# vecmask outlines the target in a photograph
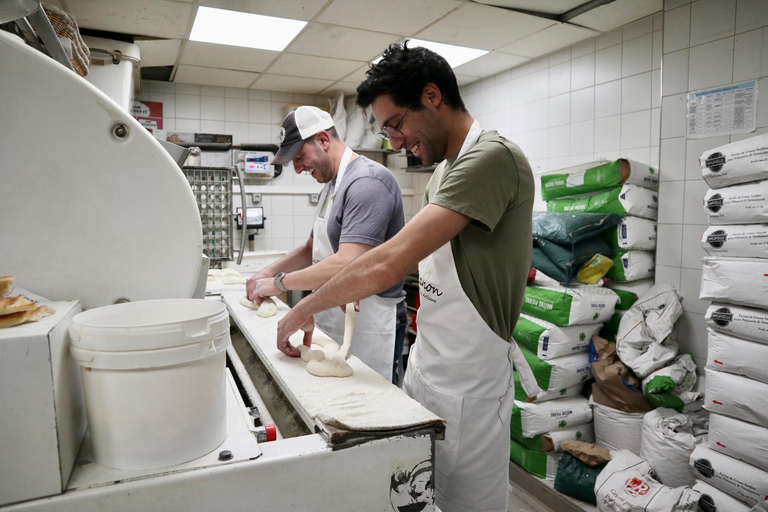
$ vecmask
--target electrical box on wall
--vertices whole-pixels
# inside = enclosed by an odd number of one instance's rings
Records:
[[[270,179],[275,177],[275,170],[274,166],[269,164],[269,162],[273,156],[271,152],[251,151],[246,152],[241,151],[238,156],[238,165],[245,175],[256,178]]]

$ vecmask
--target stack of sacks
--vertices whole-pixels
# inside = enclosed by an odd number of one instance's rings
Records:
[[[610,279],[623,282],[633,281],[653,277],[655,270],[656,223],[658,209],[658,173],[655,168],[626,159],[620,159],[579,173],[543,175],[541,179],[542,197],[547,203],[547,212],[617,214],[622,216],[622,222],[606,232],[603,238],[612,254],[613,265],[605,275]]]
[[[620,298],[620,302],[616,307],[616,311],[612,318],[603,327],[600,332],[600,336],[610,341],[615,341],[615,337],[618,332],[618,328],[622,317],[641,296],[653,287],[654,283],[654,279],[645,279],[630,282],[608,281],[606,285],[617,293]]]
[[[764,502],[768,496],[768,472],[739,460],[724,455],[711,449],[708,444],[704,443],[696,447],[689,459],[689,465],[698,482],[694,488],[703,489],[702,483],[708,487],[710,492],[700,491],[711,496],[718,508],[701,509],[704,510],[747,510],[751,507]],[[711,488],[716,488],[734,501],[732,502],[711,492]]]
[[[527,287],[523,310],[513,334],[542,391],[533,403],[526,403],[524,393],[517,393],[512,420],[511,434],[512,446],[511,459],[533,474],[550,480],[554,478],[560,453],[560,442],[565,439],[593,442],[594,438],[592,426],[592,411],[585,397],[580,395],[585,382],[591,378],[588,350],[590,338],[600,330],[603,322],[611,317],[619,298],[612,290],[598,286],[582,285],[566,288],[544,276]]]
[[[561,283],[571,283],[577,280],[577,274],[580,268],[598,254],[611,254],[613,251],[601,235],[607,231],[613,230],[622,220],[621,216],[608,214],[574,214],[543,212],[534,212],[532,224],[534,243],[532,266],[549,277]],[[596,282],[602,275],[590,283]],[[606,257],[606,263],[610,263]]]
[[[768,133],[707,151],[700,158],[703,177],[711,188],[703,200],[710,226],[703,235],[702,243],[709,256],[704,258],[700,299],[714,301],[705,316],[708,327],[708,348],[705,408],[711,412],[710,423],[709,449],[742,461],[768,472],[768,278],[768,180]],[[736,499],[744,500],[744,496],[713,484]]]
[[[660,482],[670,487],[689,486],[694,485],[696,478],[689,464],[690,456],[696,447],[707,440],[708,422],[708,414],[702,410],[686,414],[680,413],[670,408],[658,408],[646,414],[643,421],[640,455],[655,470]]]
[[[617,357],[616,344],[594,335],[590,348],[591,371],[595,379],[590,400],[593,410],[596,444],[610,450],[628,450],[636,454],[640,453],[641,434],[644,414],[654,407],[642,393],[640,379]]]
[[[689,354],[678,355],[678,346],[669,336],[676,320],[682,315],[681,297],[674,287],[662,284],[654,286],[644,293],[620,319],[615,345],[599,337],[594,337],[591,348],[592,372],[597,381],[593,387],[594,419],[597,444],[613,450],[624,449],[640,454],[644,414],[655,406],[670,407],[682,412],[692,408],[701,395],[694,390],[696,383],[696,366]]]
[[[558,460],[562,454],[560,444],[566,440],[577,440],[590,442],[594,440],[594,434],[592,428],[592,411],[586,399],[582,396],[557,399],[547,401],[530,403],[516,400],[511,418],[511,460],[533,475],[554,483]]]

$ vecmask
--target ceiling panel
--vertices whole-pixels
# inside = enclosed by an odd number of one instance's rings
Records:
[[[479,77],[463,75],[456,73],[457,82],[460,87],[476,81],[481,79]]]
[[[551,14],[561,14],[587,2],[587,0],[547,0],[543,2],[540,0],[474,0],[478,3],[489,5],[493,5],[526,10]]]
[[[182,40],[178,39],[154,39],[152,40],[136,40],[135,43],[140,47],[141,67],[166,66],[171,66],[176,64]]]
[[[566,24],[557,24],[543,30],[499,49],[501,52],[532,57],[536,57],[544,55],[569,46],[583,40],[597,36],[599,32]]]
[[[632,0],[615,0],[617,1],[602,6],[572,19],[570,22],[595,29],[604,32],[610,31],[614,29],[660,11],[663,9],[663,0],[646,0],[642,1]]]
[[[493,50],[554,24],[555,22],[502,9],[475,4],[467,3],[427,29],[417,34],[418,38],[432,41],[488,50]]]
[[[311,78],[297,77],[278,75],[265,74],[260,76],[256,82],[251,88],[256,89],[283,92],[287,92],[307,94],[316,94],[334,83],[332,80],[326,80]]]
[[[356,90],[359,83],[347,82],[340,82],[335,83],[329,87],[323,90],[320,94],[331,96],[335,96],[342,92],[346,95],[352,96],[357,94]]]
[[[415,2],[411,0],[388,0],[384,2],[377,0],[336,0],[318,17],[317,21],[332,24],[361,29],[403,35],[411,35],[424,28],[452,10],[463,4],[453,0],[420,0]]]
[[[213,68],[184,65],[178,65],[173,82],[192,84],[229,87],[242,88],[248,88],[253,81],[260,76],[258,73],[254,73],[241,71]]]
[[[66,4],[70,12],[76,19],[79,27],[137,35],[176,39],[180,39],[185,37],[192,9],[191,4],[161,0],[135,0],[118,2],[114,1],[94,0],[67,0]]]
[[[343,78],[344,82],[352,82],[359,83],[366,79],[366,73],[370,68],[369,63],[362,66],[357,70]]]
[[[366,31],[316,22],[311,24],[290,44],[286,50],[294,53],[364,61],[372,60],[378,55],[390,44],[399,40],[400,36],[393,34],[386,34]]]
[[[205,6],[264,15],[307,21],[311,20],[321,10],[328,0],[275,1],[276,0],[200,0],[199,4]]]
[[[358,61],[354,61],[314,56],[301,55],[289,53],[283,53],[269,69],[270,74],[286,75],[334,80],[339,80],[350,74],[353,71],[360,67],[361,63]]]
[[[498,52],[491,52],[483,56],[455,68],[455,73],[471,76],[480,77],[484,77],[493,75],[512,68],[530,60],[529,57],[514,55]]]
[[[180,63],[207,67],[239,70],[255,72],[261,72],[280,55],[280,52],[209,43],[193,41],[188,41],[182,51]]]

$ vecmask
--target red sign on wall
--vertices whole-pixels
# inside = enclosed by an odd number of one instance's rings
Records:
[[[156,130],[163,130],[163,102],[157,102],[143,101],[133,100],[132,115],[136,119],[146,128],[152,133]]]

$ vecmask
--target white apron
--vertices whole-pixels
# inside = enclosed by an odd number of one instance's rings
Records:
[[[396,321],[396,306],[403,298],[386,298],[375,295],[360,301],[350,352],[390,382],[392,378],[394,356]],[[328,194],[330,187],[325,186],[320,198],[320,209],[315,220],[313,230],[313,248],[312,259],[314,264],[334,254],[333,248],[327,232],[327,221],[330,217],[336,193]],[[338,343],[342,344],[345,321],[345,314],[338,308],[333,308],[313,315],[316,326]],[[345,172],[353,153],[351,149],[347,147],[342,158],[336,178],[334,191],[339,190]]]
[[[450,241],[419,263],[420,299],[417,340],[412,348],[402,390],[431,411],[447,420],[445,440],[435,442],[435,468],[436,502],[442,512],[479,511],[508,512],[508,468],[510,453],[510,436],[509,427],[514,398],[512,363],[518,368],[523,386],[529,396],[537,394],[539,390],[531,370],[514,341],[503,340],[487,325],[461,287]],[[460,150],[459,157],[474,144],[482,131],[476,120]]]

